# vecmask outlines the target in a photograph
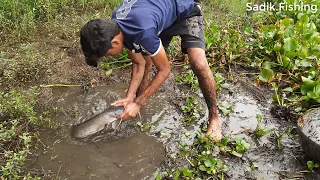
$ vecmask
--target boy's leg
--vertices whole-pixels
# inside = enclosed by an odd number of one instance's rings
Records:
[[[183,52],[188,54],[190,64],[193,71],[197,77],[199,82],[200,88],[204,96],[209,112],[209,124],[208,129],[206,135],[210,135],[214,140],[219,140],[222,138],[221,129],[221,124],[218,118],[217,106],[216,97],[216,89],[214,77],[206,59],[205,52],[205,41],[203,27],[203,18],[201,14],[201,10],[200,5],[196,4],[195,8],[191,14],[187,17],[178,20],[170,27],[164,31],[160,36],[171,36],[180,35],[182,44],[181,44]]]
[[[204,49],[200,48],[188,48],[187,51],[191,67],[198,79],[200,88],[204,96],[209,112],[209,118],[208,116],[209,122],[208,129],[206,135],[210,135],[214,140],[219,140],[222,138],[221,127],[221,123],[218,118],[217,106],[216,95],[216,89],[215,80],[207,61],[206,58]]]
[[[181,47],[182,45],[182,51],[188,54],[190,64],[193,71],[198,79],[200,88],[204,96],[209,112],[209,122],[208,129],[206,135],[210,135],[214,140],[219,140],[222,138],[221,127],[221,123],[218,118],[218,114],[216,96],[216,89],[215,80],[207,61],[205,53],[205,42],[203,26],[203,18],[201,14],[200,15],[191,17],[185,20],[181,27],[184,28],[185,34],[181,35],[182,42]]]

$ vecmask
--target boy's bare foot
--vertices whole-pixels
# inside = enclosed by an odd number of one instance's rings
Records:
[[[213,139],[212,140],[216,141],[220,141],[222,138],[221,124],[219,120],[217,119],[218,120],[214,120],[209,123],[207,131],[205,135],[208,136],[209,136]]]

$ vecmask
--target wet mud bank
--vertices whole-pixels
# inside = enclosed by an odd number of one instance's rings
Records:
[[[318,162],[320,162],[320,112],[320,108],[316,108],[318,109],[313,109],[309,112],[308,112],[303,116],[299,119],[298,125],[299,127],[300,141],[304,150],[307,154],[309,156],[314,159]]]
[[[55,101],[52,105],[60,108],[62,113],[54,119],[64,125],[54,132],[44,132],[42,136],[42,142],[46,146],[46,150],[39,153],[36,158],[34,167],[53,170],[55,172],[59,172],[59,176],[70,179],[154,179],[154,173],[165,171],[169,168],[187,167],[191,165],[180,154],[180,148],[182,144],[192,145],[196,136],[207,121],[208,114],[205,102],[200,91],[191,91],[187,86],[176,84],[175,79],[176,75],[175,70],[161,88],[147,103],[141,110],[141,119],[137,117],[130,121],[123,121],[117,130],[105,130],[83,140],[74,139],[70,135],[71,126],[82,123],[107,109],[113,101],[124,96],[127,85],[126,81],[109,83],[109,86],[100,86],[84,91],[79,88],[56,88],[51,90]],[[215,153],[229,168],[226,179],[288,179],[292,178],[309,179],[319,179],[319,173],[315,172],[301,175],[297,172],[307,169],[306,164],[308,160],[298,140],[292,137],[297,136],[295,123],[274,118],[271,111],[271,93],[265,90],[257,89],[252,84],[241,81],[224,83],[218,93],[218,104],[231,105],[233,112],[226,117],[220,107],[219,117],[223,124],[223,135],[229,138],[242,137],[251,145],[251,149],[244,154],[241,158],[229,155]],[[181,107],[189,96],[197,98],[202,109],[198,120],[189,125],[185,125],[180,121],[183,117]],[[258,138],[252,135],[258,125],[257,114],[261,114],[265,118],[260,127],[273,132]],[[141,132],[137,122],[152,124],[148,132]],[[290,127],[290,135],[286,135],[280,139],[276,136],[286,131]],[[263,94],[267,98],[258,98]],[[254,162],[256,168],[251,168]]]

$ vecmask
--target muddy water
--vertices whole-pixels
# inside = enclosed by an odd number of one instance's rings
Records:
[[[188,89],[175,83],[173,73],[169,79],[155,96],[150,99],[145,107],[141,109],[141,120],[137,117],[130,121],[123,122],[118,131],[108,131],[99,133],[92,137],[81,141],[70,138],[70,126],[82,122],[109,107],[111,102],[123,96],[126,85],[118,83],[111,87],[99,87],[94,90],[83,91],[78,88],[69,88],[62,91],[60,89],[54,93],[57,100],[57,106],[64,107],[65,111],[61,116],[56,119],[65,124],[62,128],[50,134],[46,132],[43,136],[43,141],[48,146],[46,152],[40,155],[37,162],[37,167],[43,166],[44,169],[50,169],[69,179],[149,179],[159,166],[163,170],[173,164],[186,167],[188,163],[178,160],[180,144],[192,144],[195,136],[200,130],[202,124],[206,122],[208,115],[205,103],[199,90],[195,94]],[[224,117],[220,111],[219,116],[223,123],[223,135],[230,138],[242,137],[253,146],[242,158],[232,156],[218,155],[227,164],[230,170],[226,173],[230,179],[289,179],[294,177],[298,178],[317,179],[317,172],[305,175],[295,173],[306,169],[306,159],[301,147],[297,140],[286,137],[281,140],[281,150],[278,149],[274,135],[266,135],[259,139],[255,138],[248,133],[254,131],[257,125],[256,114],[263,114],[265,121],[261,127],[268,130],[274,129],[278,133],[283,132],[286,127],[293,127],[292,123],[281,121],[272,117],[270,110],[270,102],[258,102],[251,93],[240,84],[225,84],[223,90],[218,91],[218,102],[232,105],[234,112],[228,117]],[[197,97],[203,110],[200,119],[189,126],[184,126],[180,121],[182,114],[180,108],[184,103],[187,96]],[[153,126],[149,133],[140,133],[136,125],[137,121],[152,123]],[[253,162],[258,166],[254,169],[250,168]]]
[[[42,132],[41,139],[46,149],[41,151],[35,161],[34,168],[53,171],[63,178],[70,179],[130,179],[134,180],[147,179],[151,178],[164,160],[165,153],[163,144],[154,137],[144,133],[140,133],[135,126],[135,121],[123,122],[117,130],[102,131],[90,137],[81,140],[70,137],[71,125],[82,123],[108,108],[113,101],[121,98],[127,85],[125,85],[110,87],[99,87],[94,90],[84,91],[79,88],[75,88],[55,89],[53,93],[56,100],[55,107],[63,108],[61,114],[55,119],[63,125],[58,130],[50,132]]]

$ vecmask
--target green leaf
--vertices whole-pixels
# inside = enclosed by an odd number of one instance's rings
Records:
[[[316,86],[319,81],[317,82],[315,82],[311,80],[304,77],[302,77],[303,82],[303,86],[302,84],[300,91],[301,90],[302,95],[306,95],[309,93],[307,92],[312,92],[313,90]]]
[[[298,100],[299,98],[296,94],[292,94],[292,95],[288,97],[288,99],[290,102],[294,102]]]
[[[303,13],[299,13],[297,16],[297,17],[300,21],[301,18],[304,14]]]
[[[242,157],[243,155],[235,151],[232,151],[231,154],[233,154],[233,155],[238,157]]]
[[[260,137],[265,136],[263,135],[269,134],[270,131],[268,131],[263,129],[259,129],[256,133],[257,136]]]
[[[320,51],[320,45],[315,45],[311,50],[312,53],[319,53]]]
[[[161,180],[161,175],[158,173],[156,177],[156,180]]]
[[[274,74],[274,72],[270,69],[262,68],[260,73],[258,77],[259,77],[259,78],[262,82],[266,82],[266,83],[270,81]]]
[[[174,180],[179,180],[179,177],[181,173],[179,170],[176,170],[175,173]]]
[[[307,93],[307,98],[309,99],[313,99],[320,103],[320,80],[319,83],[314,87],[313,91]]]
[[[207,171],[207,169],[204,165],[200,165],[199,168],[201,171]]]
[[[277,42],[274,46],[274,51],[276,52],[280,52],[281,49],[281,45],[282,46],[280,42]]]
[[[105,74],[107,76],[111,75],[112,73],[112,69],[110,69],[106,71]]]
[[[288,92],[293,92],[293,89],[290,87],[286,87],[288,88],[283,89],[283,91]]]
[[[182,111],[185,113],[190,112],[190,108],[187,106],[183,106],[185,105],[181,106]]]
[[[309,56],[309,49],[306,47],[302,46],[299,52],[299,53],[300,58],[305,58]]]
[[[263,116],[261,114],[257,114],[256,117],[259,123],[263,122]]]
[[[314,167],[314,162],[312,161],[308,161],[307,164],[308,169],[313,169]]]
[[[191,105],[194,101],[192,97],[187,97],[187,98],[186,102]]]
[[[286,18],[281,21],[281,25],[288,26],[293,22],[293,20],[288,18]]]
[[[204,165],[209,168],[213,166],[212,161],[211,163],[210,159],[208,159],[204,161]]]
[[[189,82],[193,80],[193,74],[190,74],[186,77]]]
[[[292,38],[286,38],[285,40],[284,38],[284,42],[283,49],[287,52],[289,52],[297,50],[299,47],[299,45],[296,39]]]
[[[303,108],[300,106],[298,106],[295,110],[295,112],[299,113],[300,112],[301,112]]]
[[[289,58],[286,56],[282,56],[282,60],[283,66],[287,69],[292,69],[293,65],[290,59],[291,58]]]
[[[182,172],[182,173],[184,177],[188,177],[192,178],[194,176],[191,170],[190,170],[186,168],[180,168],[179,171]]]
[[[221,143],[223,146],[227,146],[228,142],[228,138],[223,138],[221,139]]]
[[[307,92],[312,92],[314,87],[315,87],[314,83],[310,84],[305,84],[301,86],[301,91],[302,95],[306,95],[309,93]]]
[[[310,79],[303,76],[301,76],[303,83],[305,83],[309,84],[314,83],[314,81]]]
[[[295,33],[294,28],[290,27],[286,29],[284,33],[285,38],[292,37],[296,34]]]
[[[243,145],[245,149],[249,150],[251,147],[252,146],[248,143],[244,141],[243,140],[242,145]]]
[[[253,28],[249,27],[246,27],[244,32],[246,35],[250,35],[253,34]]]
[[[302,23],[307,24],[309,21],[309,17],[306,13],[305,15],[301,16],[300,20]]]
[[[301,59],[303,60],[296,60],[295,62],[296,66],[301,67],[312,67],[312,65],[310,61],[306,59]]]

